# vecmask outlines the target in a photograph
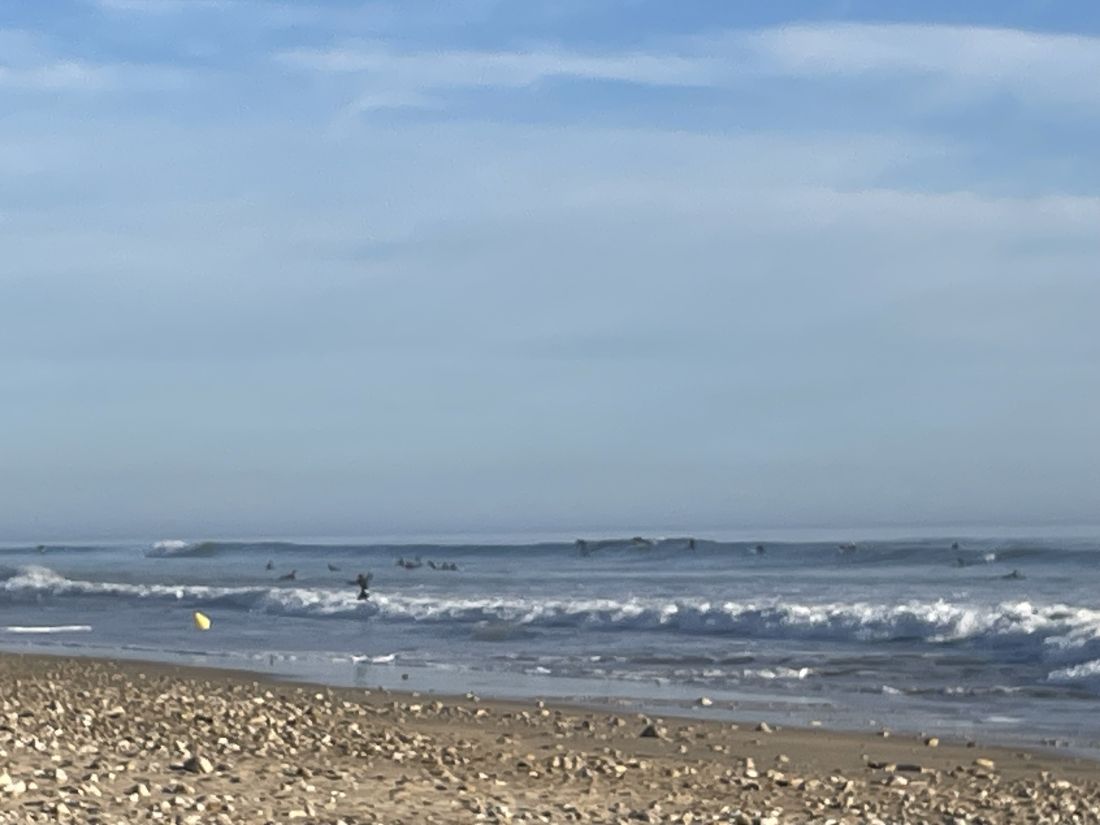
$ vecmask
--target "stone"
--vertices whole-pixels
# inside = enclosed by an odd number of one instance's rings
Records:
[[[193,756],[185,761],[182,765],[183,769],[191,773],[200,774],[208,774],[214,772],[214,765],[204,756]]]

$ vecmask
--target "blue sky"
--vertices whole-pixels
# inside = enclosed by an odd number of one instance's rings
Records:
[[[1100,499],[1100,332],[1100,11],[1090,2],[518,2],[284,3],[253,0],[83,0],[51,3],[0,2],[0,538],[349,535],[470,531],[718,530],[758,527],[1096,523]]]

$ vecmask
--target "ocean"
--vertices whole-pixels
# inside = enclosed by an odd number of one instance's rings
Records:
[[[123,657],[232,668],[348,686],[555,699],[641,710],[852,730],[885,729],[1068,749],[1100,756],[1100,539],[940,538],[839,541],[796,541],[626,537],[526,543],[204,542],[171,541],[0,547],[0,647],[6,651]],[[370,599],[359,600],[355,577],[371,571]],[[194,610],[212,618],[209,632],[195,629]]]

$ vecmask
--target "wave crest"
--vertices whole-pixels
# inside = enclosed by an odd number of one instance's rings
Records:
[[[692,635],[728,635],[736,637],[874,642],[911,640],[937,644],[980,640],[984,645],[1032,649],[1036,656],[1071,664],[1100,656],[1100,610],[1063,605],[1040,606],[1024,600],[984,606],[943,601],[888,604],[867,602],[793,603],[779,601],[717,602],[703,600],[603,599],[451,598],[375,591],[370,601],[358,601],[354,589],[260,585],[233,587],[198,585],[140,584],[69,579],[44,566],[23,567],[0,581],[0,600],[8,602],[70,596],[182,602],[192,605],[320,617],[374,617],[383,621],[612,630],[671,631]]]

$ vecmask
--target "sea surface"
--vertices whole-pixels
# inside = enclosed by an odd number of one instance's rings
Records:
[[[201,542],[176,541],[0,546],[0,649],[127,657],[235,668],[333,684],[511,697],[547,697],[665,712],[861,730],[878,728],[1062,748],[1100,756],[1100,538],[940,538],[839,541],[716,540],[643,536],[527,543]],[[354,578],[371,571],[370,599],[360,601]],[[212,618],[210,631],[195,628],[194,610]]]

